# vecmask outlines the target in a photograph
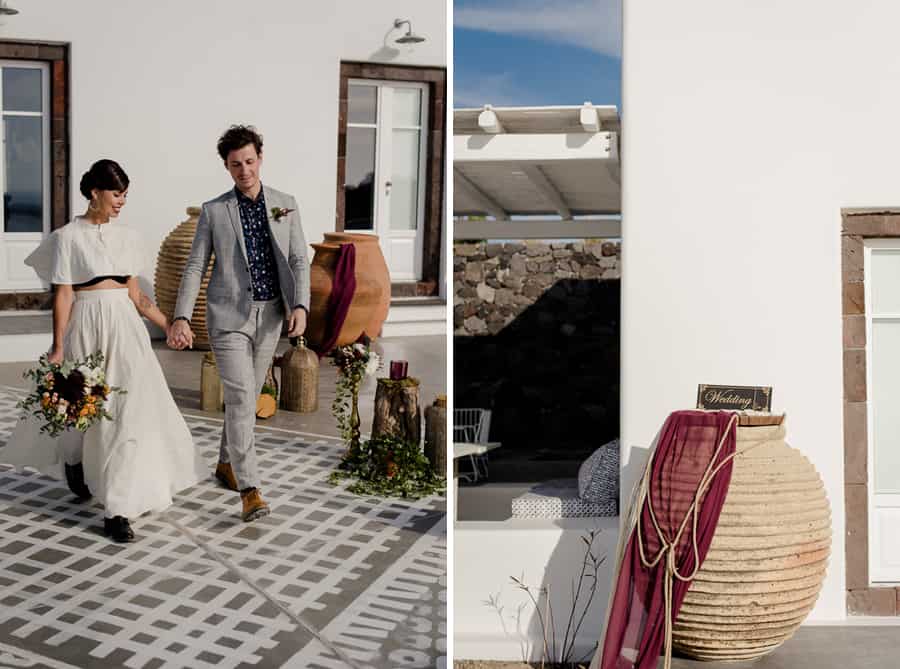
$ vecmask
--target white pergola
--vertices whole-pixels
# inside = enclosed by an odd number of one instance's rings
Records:
[[[487,105],[479,109],[460,109],[454,111],[454,217],[454,237],[458,239],[487,238],[608,238],[622,235],[618,219],[585,219],[586,216],[618,216],[621,210],[619,157],[619,118],[616,106],[595,106],[588,102],[581,106],[515,107],[494,107]],[[472,221],[458,218],[470,216],[488,217],[492,219]]]

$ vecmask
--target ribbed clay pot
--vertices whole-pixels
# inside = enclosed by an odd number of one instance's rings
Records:
[[[673,647],[682,654],[701,660],[730,661],[753,659],[769,653],[790,638],[814,606],[824,581],[831,543],[830,509],[822,480],[810,460],[786,444],[784,424],[737,428],[737,452],[748,451],[735,457],[731,482],[709,552],[691,585],[674,626]]]
[[[187,207],[188,219],[179,224],[163,241],[160,247],[155,275],[154,288],[158,307],[171,321],[173,317],[183,272],[187,262],[201,211],[200,207]],[[206,321],[206,291],[214,259],[212,255],[194,307],[191,323],[194,334],[194,348],[209,350],[209,342]]]
[[[325,317],[329,298],[331,294],[340,245],[336,243],[312,244],[315,253],[310,268],[310,303],[308,327],[305,335],[312,348],[319,350],[325,337],[326,326]],[[340,346],[355,342],[373,318],[373,313],[379,303],[381,288],[374,279],[356,274],[356,288],[346,318],[340,331],[335,346]]]
[[[324,236],[326,243],[353,243],[356,248],[356,277],[366,276],[375,280],[381,288],[381,293],[377,307],[374,311],[372,319],[365,327],[365,332],[370,338],[374,339],[380,335],[383,324],[389,311],[391,296],[391,284],[389,270],[381,249],[378,236],[369,234],[338,232],[326,232]]]

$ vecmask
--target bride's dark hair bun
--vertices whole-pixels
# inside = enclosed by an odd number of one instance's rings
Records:
[[[95,162],[91,167],[82,177],[80,183],[80,191],[86,199],[91,199],[93,189],[104,190],[112,190],[125,191],[129,185],[129,178],[120,165],[113,160],[102,159]]]

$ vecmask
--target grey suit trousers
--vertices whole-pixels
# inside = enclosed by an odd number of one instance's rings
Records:
[[[210,332],[210,342],[223,386],[225,410],[225,420],[220,449],[220,462],[230,462],[241,490],[260,485],[254,439],[254,430],[256,418],[256,403],[279,340],[285,315],[283,305],[280,298],[265,302],[257,301],[252,302],[249,319],[239,330]]]

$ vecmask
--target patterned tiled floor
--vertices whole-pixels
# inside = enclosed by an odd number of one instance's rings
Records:
[[[115,545],[102,535],[102,508],[76,502],[62,482],[0,465],[0,667],[200,667],[418,668],[442,666],[446,652],[446,524],[443,498],[434,497],[412,502],[355,496],[326,482],[343,449],[337,441],[260,428],[256,434],[265,495],[273,514],[249,525],[240,522],[238,496],[220,487],[210,478],[179,495],[174,506],[162,514],[148,514],[132,522],[139,539],[133,545]],[[195,442],[213,467],[222,423],[188,417]],[[5,441],[15,422],[14,396],[0,391],[0,443]]]

